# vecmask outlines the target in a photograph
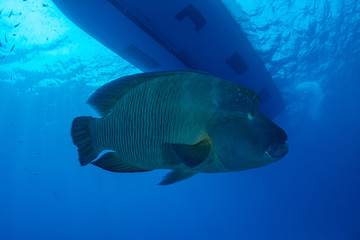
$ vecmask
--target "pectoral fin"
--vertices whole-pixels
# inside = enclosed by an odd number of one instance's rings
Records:
[[[191,177],[197,173],[198,172],[186,169],[176,169],[172,171],[165,175],[163,179],[158,185],[167,185],[172,184],[176,182],[184,180]]]
[[[173,150],[180,160],[188,167],[195,167],[204,161],[207,157],[210,151],[211,144],[211,140],[209,139],[204,139],[199,142],[193,145],[177,144],[171,144],[171,146]]]

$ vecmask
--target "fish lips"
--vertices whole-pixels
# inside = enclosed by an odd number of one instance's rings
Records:
[[[288,152],[288,148],[289,148],[288,144],[285,142],[283,142],[283,143],[271,145],[265,152],[265,155],[274,160],[274,161],[279,160],[285,156]]]

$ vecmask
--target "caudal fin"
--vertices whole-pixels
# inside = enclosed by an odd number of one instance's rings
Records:
[[[73,140],[73,142],[78,148],[79,159],[80,163],[82,166],[86,165],[96,158],[98,156],[99,152],[98,152],[93,148],[91,140],[90,130],[89,125],[90,127],[91,122],[95,120],[95,118],[89,117],[78,117],[73,120],[71,131],[71,135]]]

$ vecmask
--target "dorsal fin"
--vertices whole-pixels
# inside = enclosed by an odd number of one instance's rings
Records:
[[[150,77],[143,76],[143,74],[135,74],[137,75],[128,76],[117,79],[106,84],[96,90],[90,97],[87,102],[91,106],[102,116],[109,114],[111,110],[120,99],[128,92],[133,88],[138,85],[151,79]]]
[[[183,75],[192,74],[196,74],[209,75],[209,74],[202,72],[190,70],[178,70],[174,71],[168,71],[158,72],[142,73],[123,77],[110,82],[104,85],[95,91],[90,97],[87,102],[91,106],[102,116],[109,114],[118,101],[128,92],[135,87],[141,84],[155,79],[161,77],[185,77],[187,77]]]

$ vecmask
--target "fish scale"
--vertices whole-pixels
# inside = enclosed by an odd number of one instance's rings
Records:
[[[195,119],[188,116],[185,109],[179,108],[179,103],[182,96],[179,91],[181,87],[181,82],[160,81],[141,85],[123,97],[115,107],[113,112],[104,118],[102,125],[97,127],[104,131],[93,139],[108,139],[98,143],[104,148],[117,151],[121,159],[139,167],[156,168],[163,165],[161,150],[161,144],[166,142],[177,143],[179,142],[191,144],[194,138],[188,134],[180,134],[184,132],[193,132],[197,127],[199,133],[204,124],[196,124],[199,120],[199,116],[195,115]],[[195,132],[193,135],[199,134]]]

